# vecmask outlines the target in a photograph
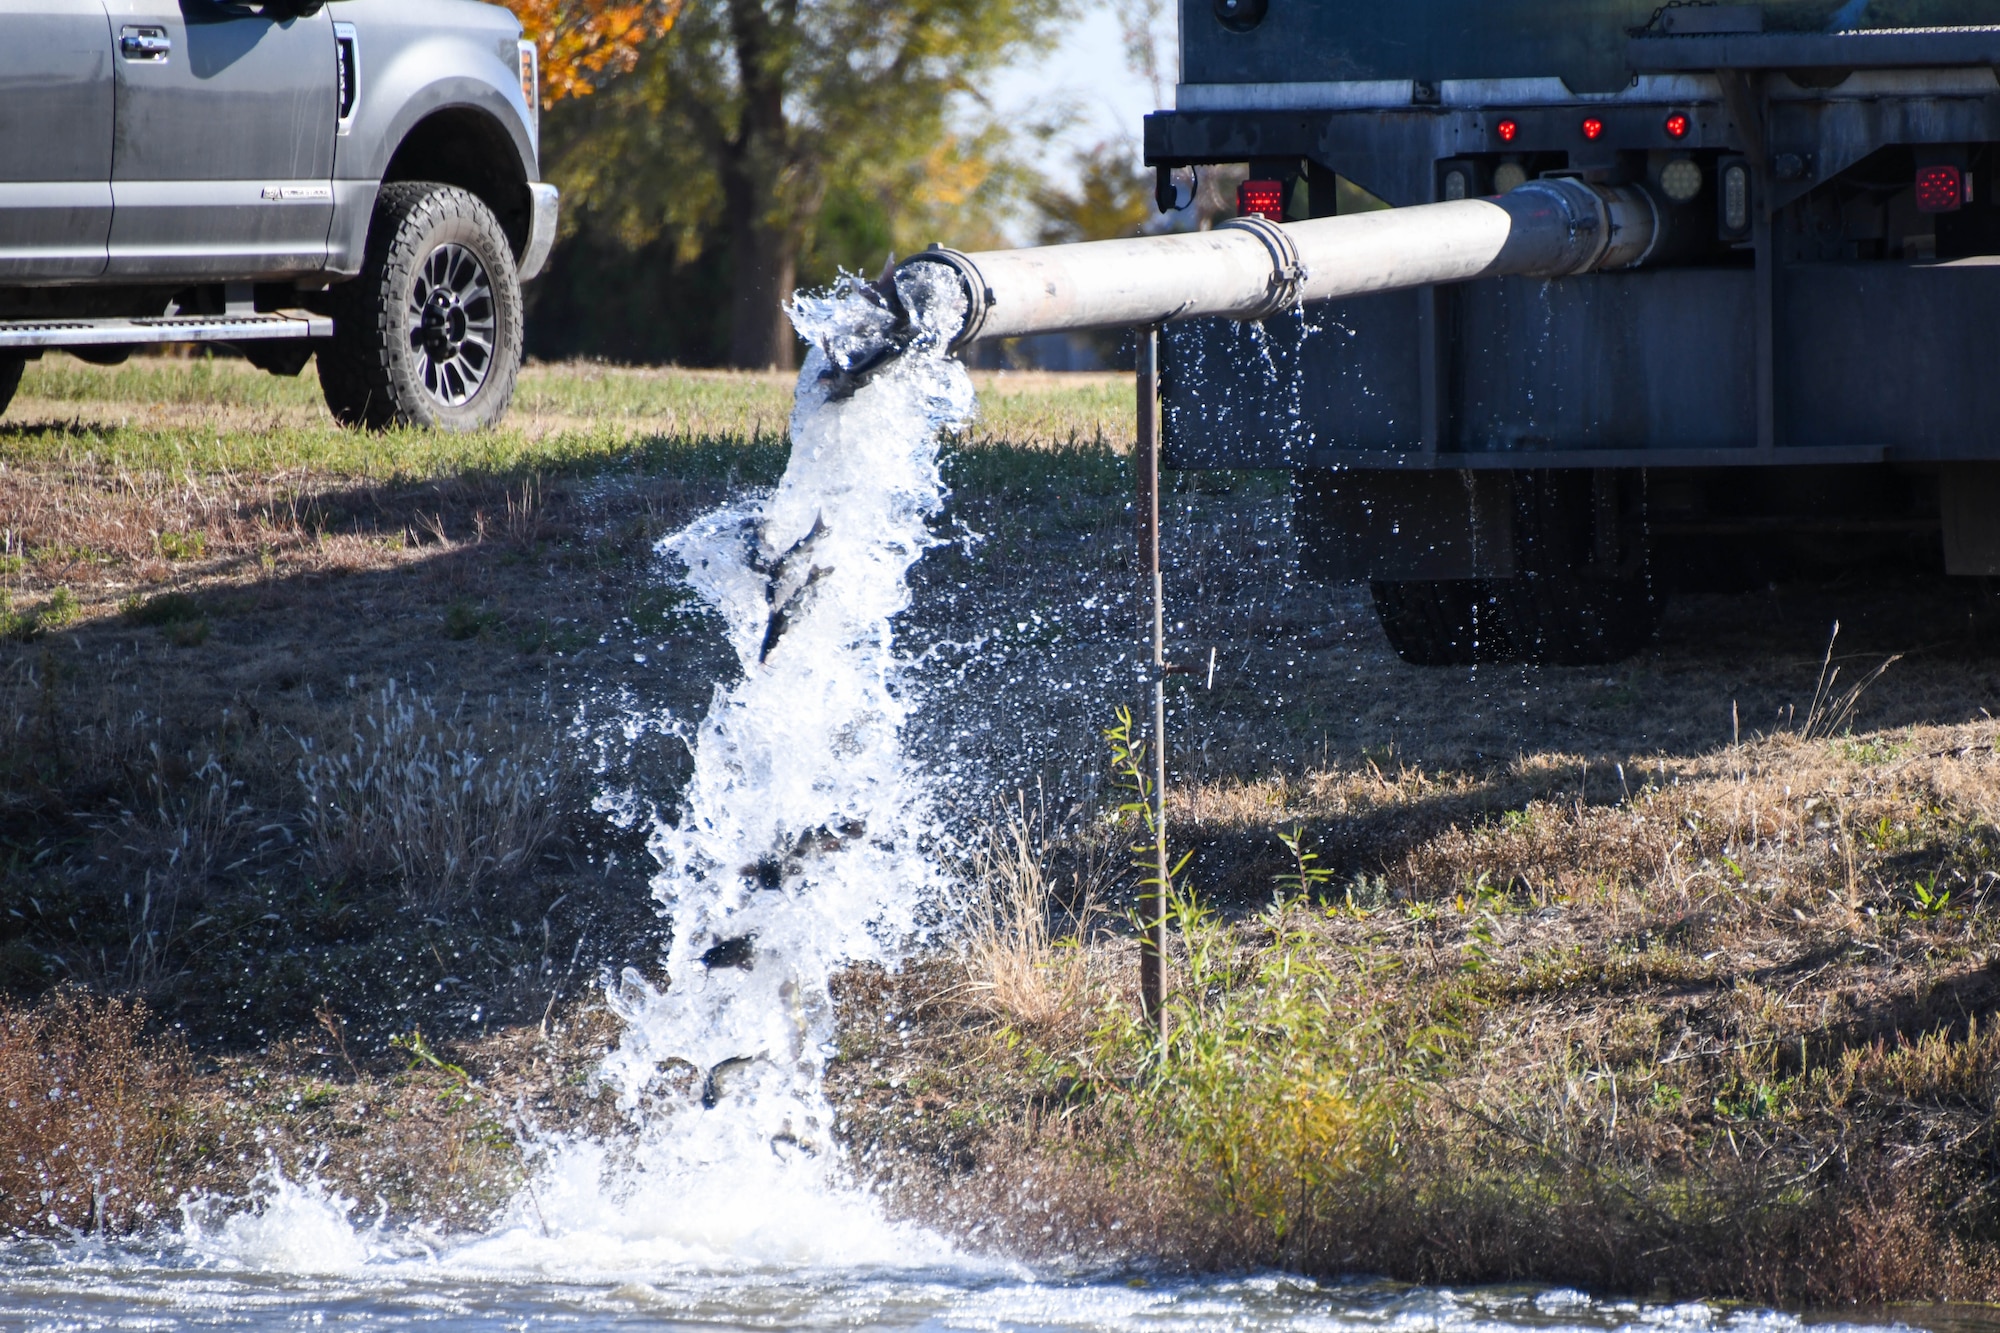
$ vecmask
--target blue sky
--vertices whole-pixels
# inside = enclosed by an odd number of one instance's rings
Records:
[[[1080,12],[1064,31],[1056,50],[1000,75],[988,93],[994,105],[1005,114],[1041,115],[1060,102],[1068,103],[1075,119],[1054,144],[1052,169],[1060,170],[1072,153],[1122,138],[1138,145],[1143,115],[1156,108],[1154,90],[1126,60],[1119,22],[1109,0],[1098,0],[1078,7]],[[1168,1],[1154,35],[1157,58],[1163,75],[1165,103],[1170,104],[1177,59],[1174,0]]]

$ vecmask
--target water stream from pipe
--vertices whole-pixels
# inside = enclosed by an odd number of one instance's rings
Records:
[[[926,787],[904,755],[905,692],[891,624],[910,600],[906,574],[933,542],[929,525],[945,498],[936,455],[943,433],[971,418],[975,397],[965,368],[946,351],[966,309],[955,277],[927,265],[898,279],[917,326],[906,350],[857,386],[838,372],[846,350],[878,334],[886,312],[856,287],[797,297],[789,312],[812,348],[798,382],[789,465],[775,490],[712,511],[660,544],[723,621],[742,673],[733,685],[719,686],[694,742],[694,765],[677,820],[657,826],[650,845],[661,866],[651,888],[671,932],[659,986],[629,968],[608,998],[625,1028],[600,1073],[633,1127],[623,1140],[551,1143],[535,1183],[515,1204],[508,1228],[468,1251],[536,1253],[555,1264],[589,1253],[620,1272],[695,1261],[711,1268],[807,1264],[849,1267],[948,1260],[951,1249],[923,1232],[887,1223],[843,1171],[822,1075],[835,1038],[831,985],[838,970],[864,960],[888,963],[934,919],[950,886],[935,857],[936,820]]]

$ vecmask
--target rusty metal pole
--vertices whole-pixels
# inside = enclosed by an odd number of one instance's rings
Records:
[[[1160,411],[1158,361],[1159,326],[1147,325],[1138,330],[1136,365],[1137,443],[1135,461],[1140,558],[1147,577],[1151,616],[1153,696],[1152,754],[1154,769],[1155,882],[1142,897],[1141,992],[1146,1019],[1157,1031],[1163,1027],[1166,990],[1166,931],[1167,895],[1170,873],[1166,818],[1166,758],[1165,683],[1168,672],[1164,639],[1164,604],[1160,533]]]

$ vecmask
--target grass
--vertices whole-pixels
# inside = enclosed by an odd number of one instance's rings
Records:
[[[233,361],[142,359],[108,370],[54,356],[32,366],[0,438],[0,866],[0,988],[31,997],[59,984],[142,997],[204,1050],[253,1048],[311,1031],[323,997],[344,995],[352,1040],[375,1048],[414,1021],[450,1040],[500,1025],[541,1023],[587,989],[600,967],[643,958],[655,948],[643,825],[621,830],[589,810],[599,786],[623,786],[667,802],[686,772],[685,750],[623,726],[634,705],[695,717],[731,660],[713,621],[659,576],[651,549],[659,537],[738,487],[777,476],[790,391],[785,377],[533,366],[507,429],[473,437],[338,431],[304,382],[278,381]],[[1063,468],[1103,468],[1104,409],[1107,380],[1020,377],[993,401],[1025,444],[969,443],[963,457],[1012,459],[997,472],[1040,487]]]
[[[856,978],[846,1001],[855,1038],[835,1076],[883,1173],[923,1217],[975,1217],[1014,1248],[1334,1274],[1358,1269],[1423,1281],[1550,1280],[1594,1288],[1805,1303],[1994,1299],[2000,1266],[2000,1130],[2000,984],[1989,961],[2000,952],[2000,777],[1992,722],[1907,729],[1892,772],[1869,750],[1783,733],[1658,765],[1635,791],[1540,790],[1532,765],[1493,775],[1490,815],[1467,801],[1482,779],[1381,767],[1181,790],[1168,821],[1196,849],[1251,830],[1269,853],[1255,872],[1197,854],[1171,915],[1173,989],[1163,1045],[1135,1017],[1136,949],[1128,930],[1100,928],[1061,960],[1064,1004],[1010,979],[1048,963],[1033,932],[975,932],[972,945],[901,978]],[[1009,863],[1057,863],[1086,845],[1145,843],[1131,814],[1026,840],[1016,823],[1001,842]],[[1308,857],[1351,866],[1358,852],[1381,869],[1372,906]],[[877,1009],[897,1016],[893,1043],[875,1022]]]
[[[0,441],[0,463],[33,468],[99,468],[178,475],[300,471],[356,479],[425,479],[454,474],[588,473],[617,468],[772,479],[781,466],[793,377],[565,364],[528,366],[522,373],[513,413],[497,431],[458,436],[411,430],[371,434],[340,430],[321,405],[313,376],[279,380],[234,360],[137,358],[118,368],[93,367],[63,356],[29,366]],[[1119,376],[1046,376],[981,373],[983,415],[973,428],[974,437],[1031,445],[1105,439],[1124,442],[1130,389]]]
[[[526,1170],[514,1125],[525,1115],[552,1129],[602,1130],[610,1110],[586,1088],[584,1074],[602,1051],[602,1028],[556,1028],[529,1042],[517,1034],[457,1044],[441,1055],[416,1027],[371,1056],[350,1046],[341,1014],[324,1005],[317,1037],[280,1041],[253,1057],[196,1057],[175,1033],[159,1031],[143,1003],[63,988],[31,1004],[0,998],[0,1096],[10,1113],[0,1124],[0,1228],[13,1235],[122,1235],[180,1221],[184,1209],[209,1210],[255,1194],[260,1180],[274,1171],[400,1218],[422,1217],[452,1229],[480,1226],[511,1198]]]
[[[1173,478],[1166,504],[1171,649],[1169,837],[1189,860],[1177,903],[1167,1059],[1134,1020],[1133,844],[1100,743],[1114,706],[1143,695],[1121,379],[988,378],[983,423],[947,452],[954,495],[899,625],[924,723],[911,739],[970,835],[966,928],[901,973],[848,976],[831,1088],[859,1165],[901,1210],[1014,1252],[1473,1281],[1519,1279],[1800,1302],[2000,1296],[2000,1195],[1995,1195],[2000,848],[1991,607],[1969,590],[1869,581],[1677,601],[1655,646],[1617,668],[1415,671],[1386,653],[1362,592],[1307,584],[1292,563],[1282,478],[1219,474]],[[304,382],[271,380],[230,361],[138,361],[107,371],[53,357],[34,366],[0,436],[0,991],[0,1077],[115,1087],[97,1046],[155,1081],[96,1107],[133,1198],[164,1199],[174,1182],[240,1189],[256,1131],[397,1215],[468,1226],[518,1178],[496,1096],[562,1125],[610,1123],[579,1080],[609,1032],[592,978],[657,957],[644,810],[670,804],[688,769],[677,735],[734,667],[714,621],[659,575],[656,539],[738,488],[778,474],[789,393],[782,377],[534,366],[507,428],[474,438],[336,431]],[[52,1163],[71,1123],[0,1121],[0,1162]],[[90,1215],[71,1173],[61,1216]]]
[[[623,727],[634,703],[695,716],[729,660],[712,621],[657,575],[655,540],[737,486],[773,480],[783,462],[788,379],[580,366],[530,368],[508,428],[475,437],[338,431],[305,381],[276,380],[231,361],[139,359],[110,370],[53,356],[31,367],[0,438],[0,1089],[38,1114],[0,1118],[0,1228],[145,1228],[188,1190],[240,1194],[268,1162],[313,1169],[346,1195],[434,1225],[471,1225],[519,1179],[514,1117],[558,1127],[603,1114],[582,1079],[610,1031],[591,1006],[597,972],[657,954],[642,823],[624,831],[591,812],[588,798],[607,784],[669,800],[685,772],[685,750]],[[1043,461],[1102,470],[1118,425],[1107,380],[1027,379],[989,396],[990,415],[1022,443],[972,447],[998,483],[1050,484]]]

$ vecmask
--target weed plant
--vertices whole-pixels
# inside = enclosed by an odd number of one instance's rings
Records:
[[[120,1234],[168,1218],[189,1164],[192,1070],[185,1052],[176,1042],[149,1036],[144,1005],[95,1001],[74,990],[63,990],[39,1007],[27,1010],[0,1003],[0,1183],[0,1233]]]
[[[440,710],[434,700],[391,680],[356,715],[346,744],[326,750],[313,737],[302,738],[298,778],[303,794],[303,822],[313,870],[329,882],[390,878],[413,909],[438,915],[530,865],[565,817],[573,776],[561,736],[547,730],[525,737],[516,725],[504,737]]]
[[[1185,1176],[1223,1217],[1255,1220],[1284,1254],[1309,1253],[1310,1231],[1332,1202],[1395,1165],[1397,1129],[1410,1101],[1385,1015],[1370,1002],[1369,971],[1332,968],[1300,922],[1316,910],[1302,899],[1281,902],[1245,932],[1229,928],[1182,889],[1169,893],[1168,927],[1177,947],[1175,983],[1158,1030],[1127,1005],[1108,1004],[1077,1055],[1054,1066],[1104,1121],[1107,1143],[1165,1139]]]

